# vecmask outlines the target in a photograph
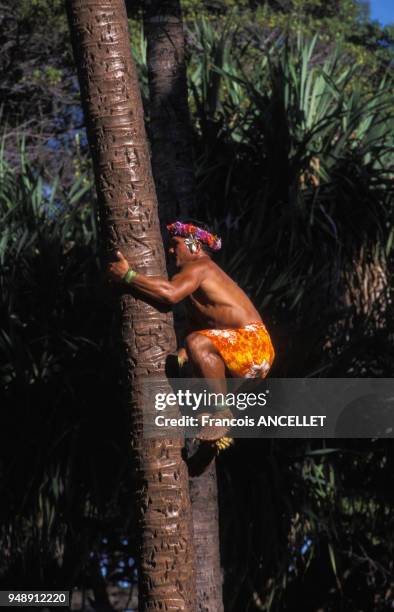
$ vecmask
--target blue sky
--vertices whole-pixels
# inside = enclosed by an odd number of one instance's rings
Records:
[[[370,12],[371,18],[380,21],[383,25],[387,25],[394,22],[394,0],[370,0]]]

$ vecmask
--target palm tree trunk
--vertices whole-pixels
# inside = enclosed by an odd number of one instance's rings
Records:
[[[192,135],[188,104],[184,36],[180,0],[145,0],[144,17],[144,29],[147,42],[147,52],[150,98],[150,138],[152,149],[152,162],[159,203],[159,214],[162,226],[178,217],[187,217],[194,208],[195,190],[192,143]],[[220,563],[218,507],[216,467],[215,457],[207,462],[203,473],[190,477],[190,493],[193,511],[193,524],[196,565],[197,612],[223,612],[222,579]],[[187,448],[192,449],[192,442]]]
[[[196,560],[196,599],[197,603],[196,610],[200,612],[223,612],[222,573],[220,559],[219,518],[217,477],[216,472],[216,461],[214,457],[205,461],[202,473],[191,475],[189,479],[191,500],[192,504],[194,541]],[[188,446],[190,454],[192,451],[192,440]]]
[[[188,107],[184,36],[181,9],[179,0],[144,0],[144,29],[147,40],[148,69],[150,96],[150,120],[149,135],[152,151],[152,163],[159,204],[159,216],[163,225],[165,221],[187,216],[194,207],[194,195],[195,191],[193,165],[192,134]]]
[[[166,275],[164,255],[158,221],[156,196],[152,177],[138,81],[130,49],[127,19],[124,0],[66,0],[75,59],[78,71],[82,100],[95,173],[100,218],[103,226],[104,248],[108,253],[119,248],[125,256],[139,271],[149,275]],[[172,610],[194,611],[194,564],[191,526],[192,522],[186,466],[181,457],[182,444],[180,439],[149,440],[143,437],[142,424],[143,406],[141,386],[142,376],[164,375],[165,356],[176,347],[172,315],[133,297],[130,292],[120,295],[121,337],[119,347],[125,362],[124,388],[127,405],[131,411],[132,429],[132,447],[136,457],[137,501],[140,540],[139,611]]]

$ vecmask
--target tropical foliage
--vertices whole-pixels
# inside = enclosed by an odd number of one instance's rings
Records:
[[[317,39],[280,40],[252,63],[236,53],[232,30],[217,32],[203,20],[192,33],[199,54],[190,67],[191,106],[194,110],[200,206],[226,237],[221,263],[249,291],[271,325],[279,354],[277,376],[392,376],[393,330],[391,320],[393,179],[393,108],[390,96],[391,79],[383,80],[375,92],[368,92],[360,82],[358,68],[342,64],[340,50],[320,57]],[[376,481],[387,487],[385,467],[391,460],[391,445],[338,441],[330,448],[316,444],[286,444],[282,441],[268,444],[238,444],[224,469],[232,488],[222,491],[225,507],[237,507],[225,526],[226,555],[231,559],[226,592],[228,609],[237,609],[247,601],[258,610],[291,609],[301,601],[313,601],[314,608],[383,609],[392,578],[390,555],[391,542],[383,553],[385,537],[378,525],[388,511],[382,496],[375,488]],[[359,539],[354,528],[356,524],[370,525]],[[247,576],[241,570],[253,563]],[[380,592],[377,584],[386,585]]]
[[[241,280],[263,310],[275,316],[278,327],[287,330],[286,336],[297,339],[294,363],[302,364],[302,374],[335,366],[331,354],[328,365],[324,363],[324,335],[329,331],[331,348],[336,335],[329,321],[340,331],[341,351],[345,348],[343,329],[350,326],[357,336],[355,318],[362,313],[376,322],[378,311],[382,326],[388,299],[388,268],[393,236],[391,224],[393,201],[393,109],[390,96],[391,80],[383,80],[374,95],[362,90],[357,83],[357,69],[345,66],[339,61],[340,49],[319,63],[315,57],[316,39],[305,43],[300,37],[293,45],[280,41],[253,63],[245,65],[234,55],[231,32],[217,34],[203,21],[196,29],[195,41],[205,41],[190,77],[196,128],[197,172],[199,180],[200,207],[221,223],[220,230],[227,235],[232,252],[223,252],[222,260],[233,275]],[[304,359],[300,362],[298,329],[303,329]],[[290,345],[286,345],[286,368],[292,362]],[[311,369],[306,371],[304,358],[309,360]],[[349,373],[342,362],[340,371]]]
[[[98,595],[102,590],[102,565],[106,566],[109,580],[114,573],[116,582],[124,576],[130,583],[130,547],[114,528],[110,536],[111,546],[117,541],[118,555],[116,563],[106,560],[106,523],[112,521],[126,525],[130,519],[129,512],[122,518],[119,500],[131,494],[124,489],[123,473],[130,470],[127,437],[127,416],[122,412],[117,385],[116,363],[104,356],[111,350],[110,334],[103,334],[111,325],[110,302],[102,288],[97,247],[97,229],[89,178],[83,175],[66,189],[56,177],[50,184],[29,165],[22,143],[19,167],[9,167],[3,152],[0,158],[0,228],[1,291],[0,370],[3,395],[1,416],[2,452],[1,562],[0,571],[2,584],[34,586],[77,584],[82,566],[85,573],[85,585]],[[119,564],[123,557],[125,561],[123,574]]]

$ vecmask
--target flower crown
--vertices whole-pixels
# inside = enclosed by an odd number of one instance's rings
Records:
[[[176,221],[166,226],[170,234],[185,237],[191,237],[205,244],[214,251],[220,250],[221,246],[221,239],[220,237],[192,224],[187,223],[183,223],[180,221]]]

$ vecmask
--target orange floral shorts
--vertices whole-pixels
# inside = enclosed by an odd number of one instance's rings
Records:
[[[202,334],[210,339],[215,346],[232,376],[242,378],[265,378],[273,362],[275,354],[271,340],[265,325],[261,322],[249,324],[242,328],[214,329],[199,330],[198,333]]]

